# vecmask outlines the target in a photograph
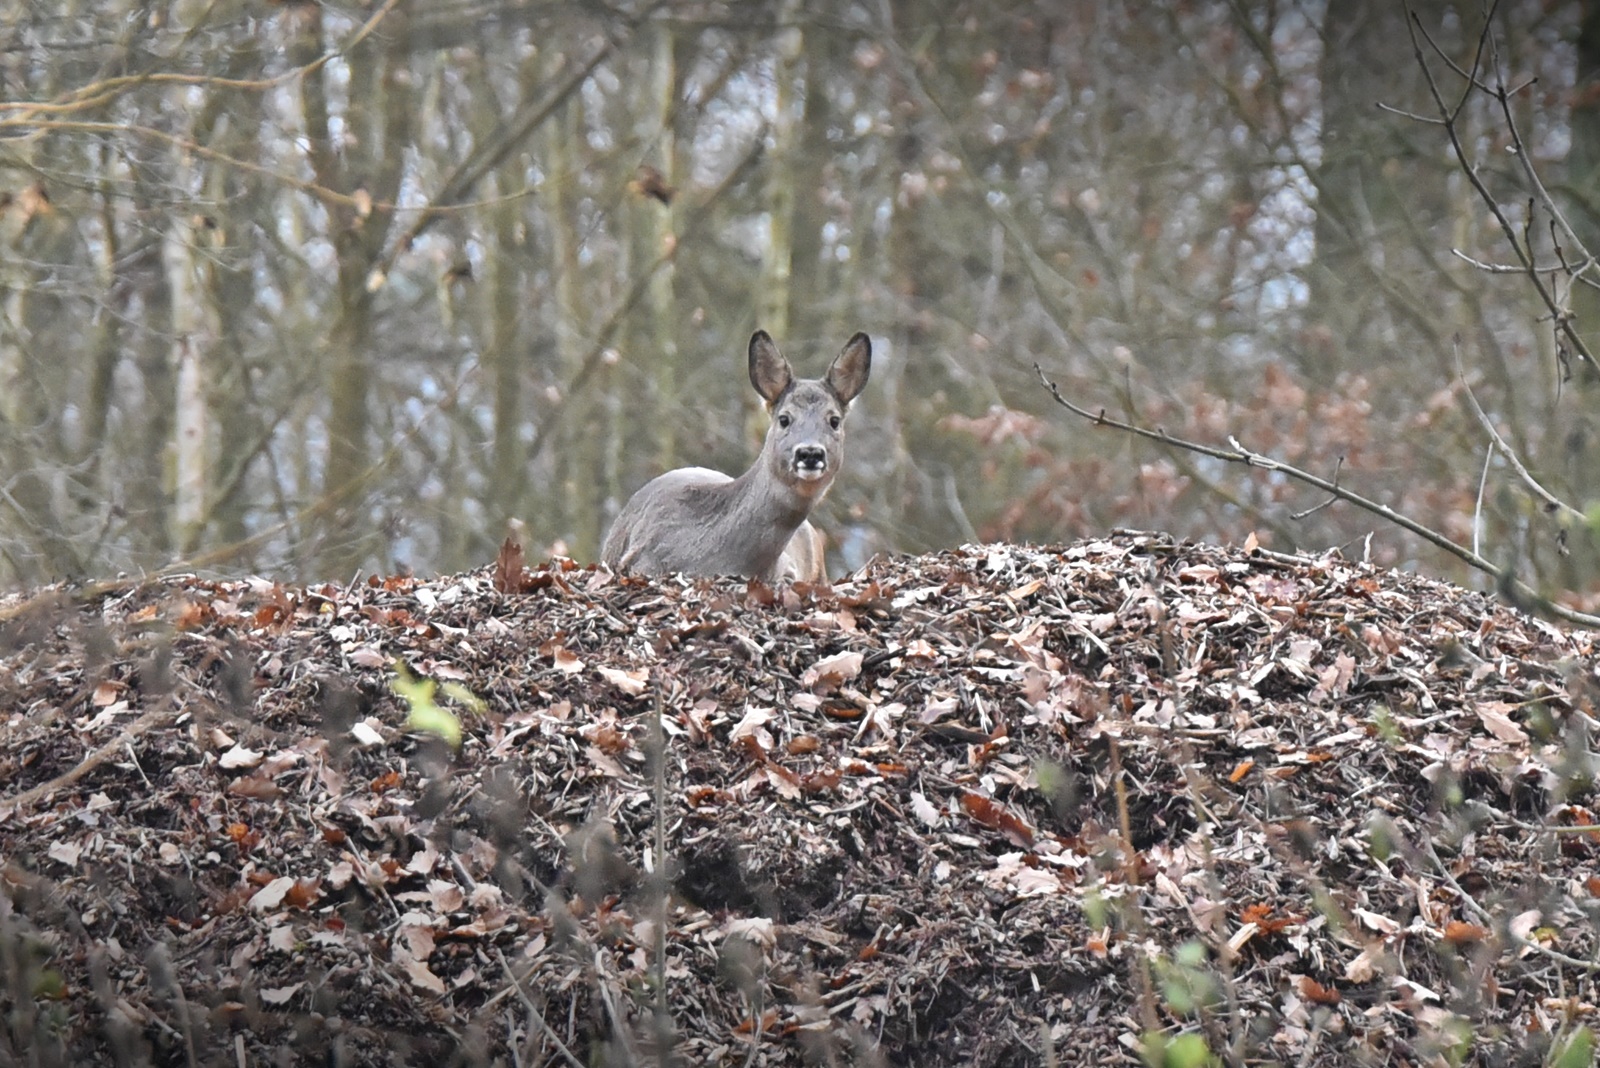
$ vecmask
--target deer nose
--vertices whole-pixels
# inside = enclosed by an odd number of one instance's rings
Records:
[[[800,470],[819,470],[826,466],[827,453],[823,447],[814,445],[797,446],[794,451],[794,463],[796,468]]]

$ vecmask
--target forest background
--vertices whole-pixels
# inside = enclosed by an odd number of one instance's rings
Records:
[[[821,510],[836,572],[881,551],[920,551],[977,539],[1065,541],[1122,527],[1349,554],[1473,583],[1458,555],[1283,475],[1093,426],[1056,406],[1033,364],[1086,410],[1287,461],[1388,506],[1579,608],[1600,604],[1600,377],[1582,339],[1600,316],[1600,69],[1600,3],[1398,4],[1383,2],[948,2],[389,0],[327,4],[254,0],[21,0],[0,14],[0,587],[178,566],[310,580],[411,568],[429,574],[485,564],[515,519],[529,552],[593,560],[610,516],[650,476],[683,463],[739,471],[755,452],[764,421],[744,373],[745,340],[760,325],[811,375],[858,329],[874,337],[873,379],[851,419],[847,468]]]

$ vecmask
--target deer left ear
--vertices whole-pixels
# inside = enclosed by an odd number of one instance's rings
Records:
[[[847,343],[828,369],[825,381],[843,403],[847,405],[863,390],[869,378],[871,361],[871,343],[867,333],[857,332]]]
[[[748,351],[749,374],[752,385],[770,410],[793,382],[792,368],[766,331],[756,330],[750,341]]]

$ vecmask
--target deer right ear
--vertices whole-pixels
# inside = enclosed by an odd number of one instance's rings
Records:
[[[871,343],[867,334],[858,332],[848,342],[829,367],[825,379],[843,404],[848,405],[864,388],[869,378],[871,361]]]
[[[793,378],[791,367],[766,331],[756,330],[749,343],[748,356],[750,381],[756,391],[764,400],[768,408],[773,408],[791,385]]]

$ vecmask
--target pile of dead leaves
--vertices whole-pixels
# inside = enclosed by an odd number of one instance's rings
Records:
[[[0,602],[0,1058],[39,1064],[967,1065],[1246,1064],[1588,1063],[1595,1010],[1600,839],[1592,814],[1595,635],[1566,632],[1463,590],[1341,561],[1249,554],[1132,535],[1065,548],[994,546],[878,563],[836,587],[635,580],[561,562],[443,578],[301,588],[190,577],[37,593]]]

